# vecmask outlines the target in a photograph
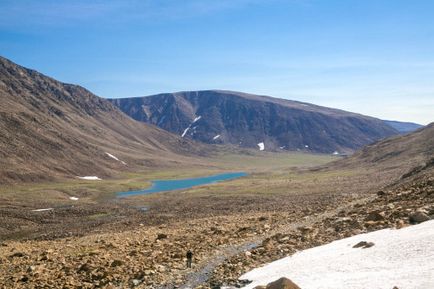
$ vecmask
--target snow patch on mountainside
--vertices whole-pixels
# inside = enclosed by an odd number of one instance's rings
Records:
[[[260,151],[263,151],[265,148],[265,146],[263,142],[257,144],[259,148]]]
[[[265,285],[282,277],[287,277],[303,289],[362,289],[366,288],[375,289],[390,289],[395,286],[406,289],[419,289],[434,288],[434,220],[397,230],[393,229],[387,229],[359,235],[333,242],[329,244],[302,251],[290,256],[253,270],[241,276],[240,278],[254,281],[244,288],[253,288],[259,285]],[[353,248],[353,246],[362,241],[373,242],[375,246],[368,248]]]
[[[105,152],[107,156],[108,156],[113,159],[118,161],[125,165],[127,164],[123,161],[122,161],[115,156],[107,152]]]
[[[194,123],[201,119],[201,116],[197,116],[199,117],[195,117],[195,118],[191,124],[184,130],[181,136],[182,137],[184,137],[187,133],[191,127]]]
[[[190,126],[186,128],[182,134],[181,137],[184,137],[190,128]]]
[[[41,212],[55,210],[52,208],[44,208],[42,209],[37,209],[31,210],[34,212]]]
[[[88,180],[100,180],[102,179],[96,176],[85,176],[83,177],[78,177],[79,179]]]
[[[213,137],[213,140],[215,140],[219,138],[220,136],[221,135],[217,135]]]

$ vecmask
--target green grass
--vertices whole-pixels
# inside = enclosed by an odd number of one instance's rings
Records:
[[[244,169],[250,171],[264,171],[297,167],[309,167],[321,165],[337,159],[336,156],[320,154],[313,154],[293,152],[285,153],[271,153],[263,152],[252,155],[224,154],[214,158],[212,160],[216,165],[234,169]]]
[[[80,201],[97,202],[113,198],[116,192],[143,189],[149,186],[151,180],[160,179],[176,179],[205,176],[228,171],[248,171],[249,176],[240,179],[209,186],[200,187],[189,190],[190,194],[211,194],[268,193],[284,191],[288,185],[287,178],[295,178],[292,168],[310,167],[324,164],[337,158],[329,155],[298,153],[282,153],[252,152],[247,155],[233,154],[221,154],[209,159],[209,167],[188,167],[152,170],[145,170],[138,172],[123,173],[113,178],[99,181],[90,181],[75,179],[63,180],[51,183],[43,183],[8,186],[0,188],[0,200],[24,202],[28,199],[59,203],[69,202],[68,196],[80,196]],[[305,178],[303,175],[298,178]]]

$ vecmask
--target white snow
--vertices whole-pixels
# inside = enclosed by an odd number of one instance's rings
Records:
[[[69,197],[69,199],[75,201],[79,200],[79,198],[77,197]]]
[[[340,152],[337,151],[333,152],[333,155],[339,155],[339,153]]]
[[[309,145],[306,145],[303,147],[308,148],[309,148]]]
[[[286,277],[290,279],[303,289],[390,289],[396,286],[403,289],[423,289],[434,288],[434,219],[423,223],[398,230],[390,229],[385,229],[340,240],[321,246],[299,252],[291,256],[276,261],[242,275],[239,279],[246,279],[254,281],[244,288],[253,288],[258,285],[265,285],[282,277]],[[352,247],[361,241],[374,242],[375,246],[365,249]]]
[[[96,176],[85,176],[83,177],[78,177],[79,179],[88,180],[100,180],[102,179]]]
[[[109,157],[115,160],[120,162],[125,165],[127,164],[125,162],[120,160],[115,156],[107,152],[105,152]]]
[[[282,146],[278,148],[283,149],[286,148],[284,147],[286,146]]]
[[[114,159],[118,161],[120,160],[115,156],[107,152],[105,152],[109,157]]]
[[[221,135],[217,135],[213,137],[213,140],[215,140],[219,138],[220,136]]]
[[[265,148],[264,142],[259,143],[257,144],[258,146],[260,151],[263,151]]]
[[[181,136],[182,137],[184,137],[187,133],[188,131],[194,123],[201,119],[201,116],[197,116],[199,117],[195,117],[195,118],[191,124],[184,130]]]
[[[186,133],[187,133],[190,128],[191,125],[187,127],[182,134],[181,137],[184,137]]]
[[[31,210],[34,212],[39,212],[48,211],[55,210],[52,208],[45,208],[41,209],[37,209]]]

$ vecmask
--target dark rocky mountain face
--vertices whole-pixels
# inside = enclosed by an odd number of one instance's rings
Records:
[[[269,150],[299,150],[326,153],[343,153],[352,151],[375,141],[398,133],[395,129],[387,125],[381,120],[361,115],[305,103],[236,92],[208,90],[210,91],[199,91],[162,94],[144,97],[116,99],[109,100],[124,112],[136,120],[151,123],[176,134],[206,143],[229,144],[246,147]]]
[[[138,122],[133,120],[108,101],[95,95],[80,86],[62,83],[35,71],[20,66],[0,56],[0,183],[19,181],[36,181],[47,180],[58,177],[76,178],[78,176],[96,175],[102,177],[124,170],[136,167],[154,167],[175,162],[190,160],[189,156],[197,156],[201,146],[190,141],[153,126]],[[119,160],[115,159],[108,154],[116,156]]]
[[[411,132],[423,127],[422,125],[416,123],[408,122],[402,122],[396,121],[384,120],[385,123],[395,129],[402,134]]]

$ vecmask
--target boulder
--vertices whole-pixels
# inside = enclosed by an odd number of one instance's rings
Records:
[[[167,239],[168,237],[168,235],[163,233],[161,233],[157,235],[157,240]]]
[[[27,255],[24,253],[20,252],[16,252],[14,253],[8,257],[13,258],[17,257],[19,258],[24,257]]]
[[[370,242],[362,241],[353,246],[353,248],[369,248],[375,245],[373,242]]]
[[[114,259],[111,263],[111,267],[115,267],[123,265],[124,262],[120,260],[116,259],[115,261]]]
[[[425,213],[421,211],[417,211],[413,213],[409,216],[409,222],[412,224],[416,224],[424,222],[430,220],[430,217]]]
[[[284,277],[282,277],[282,278],[270,283],[266,286],[266,289],[300,289],[300,287],[298,286],[289,279]]]
[[[365,221],[375,221],[375,222],[379,221],[383,221],[385,218],[384,213],[382,212],[373,211],[372,213],[371,211],[365,219]]]

